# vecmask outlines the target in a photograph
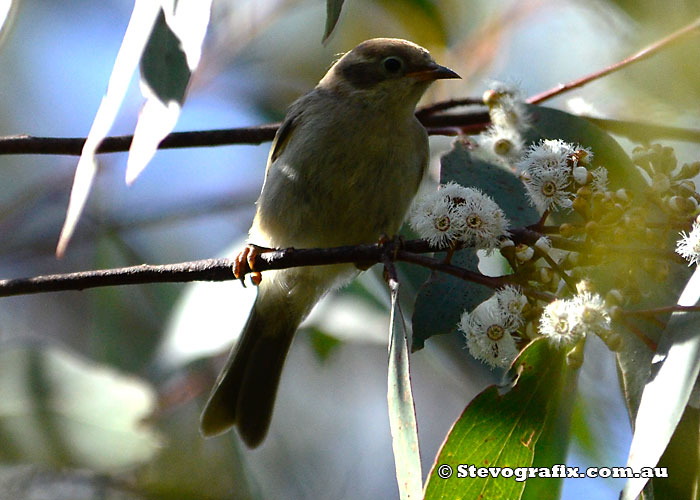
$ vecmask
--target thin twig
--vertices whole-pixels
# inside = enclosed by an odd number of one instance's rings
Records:
[[[645,59],[681,40],[688,35],[694,34],[700,27],[700,17],[688,25],[659,40],[630,56],[603,69],[565,84],[560,84],[553,88],[539,94],[534,95],[527,99],[527,102],[531,104],[537,104],[573,89],[577,88],[623,68],[631,64]]]
[[[622,314],[626,316],[654,316],[676,312],[700,312],[700,306],[691,306],[671,305],[673,306],[668,306],[656,308],[640,310],[623,310]]]
[[[619,245],[610,245],[606,244],[601,247],[586,242],[563,237],[551,234],[549,231],[558,231],[558,228],[550,226],[542,226],[542,232],[532,230],[531,226],[527,228],[516,228],[510,230],[512,240],[516,243],[525,243],[532,246],[541,236],[546,236],[554,247],[563,250],[579,252],[585,252],[602,253],[606,255],[617,255],[621,254],[634,255],[638,255],[650,258],[669,260],[680,263],[684,262],[683,258],[674,252],[662,248]],[[599,249],[604,249],[604,253]]]
[[[174,132],[168,135],[159,145],[159,149],[230,145],[231,144],[258,144],[272,140],[279,124],[270,124],[258,126],[228,129],[182,132]],[[69,138],[35,137],[27,135],[0,137],[0,154],[72,155],[77,157],[81,154],[86,138]],[[101,153],[108,153],[128,151],[134,135],[125,136],[106,137],[96,152]]]
[[[569,290],[572,292],[576,292],[576,283],[556,261],[546,252],[541,250],[535,246],[535,248],[538,254],[543,257],[553,271],[557,273],[564,282]]]
[[[639,142],[647,142],[652,139],[660,139],[660,138],[690,142],[700,142],[700,129],[691,129],[634,121],[611,119],[581,116],[604,129],[608,130],[612,133],[624,136]]]
[[[233,259],[207,259],[204,260],[162,265],[143,265],[111,269],[39,276],[27,278],[0,280],[0,297],[58,291],[77,290],[99,287],[139,284],[202,281],[225,281],[235,279],[232,271]],[[303,266],[361,262],[380,262],[385,251],[382,243],[329,248],[273,250],[261,253],[255,258],[254,267],[257,271]],[[414,252],[432,252],[436,250],[423,240],[412,240],[404,243],[404,248]],[[243,269],[244,275],[250,269]]]
[[[651,352],[656,352],[657,344],[643,333],[639,328],[624,317],[620,318],[620,322],[641,341],[649,348]]]
[[[226,281],[235,279],[232,271],[233,259],[208,259],[204,260],[162,265],[144,265],[15,279],[0,280],[0,297],[60,291],[77,290],[99,287],[139,284],[202,281]],[[266,250],[262,248],[255,257],[253,267],[257,272],[295,267],[350,263],[387,262],[387,243],[377,243],[327,248]],[[409,240],[401,244],[401,249],[390,247],[392,254],[390,260],[398,260],[412,263],[455,276],[462,279],[496,289],[513,282],[509,277],[490,277],[419,254],[439,251],[423,240]],[[518,285],[528,295],[546,301],[554,300],[554,295]],[[241,270],[242,276],[250,272],[246,262]]]
[[[439,102],[419,108],[416,112],[416,116],[420,119],[436,113],[457,107],[479,105],[484,106],[483,98],[471,97],[467,97],[465,98],[458,98]]]
[[[523,293],[537,299],[549,302],[556,299],[554,295],[529,288],[513,281],[509,276],[499,277],[490,277],[460,267],[445,263],[444,261],[408,252],[400,249],[397,254],[397,260],[413,263],[430,269],[448,274],[464,280],[480,284],[493,289],[498,289],[508,284],[513,284],[518,286]]]
[[[248,127],[171,133],[159,144],[158,149],[165,149],[221,146],[239,144],[259,144],[270,141],[274,138],[279,123]],[[80,156],[85,142],[86,138],[71,138],[37,137],[26,135],[0,137],[0,155],[18,154],[55,155],[63,155]],[[426,115],[420,120],[431,135],[441,135],[447,129],[455,127],[468,131],[478,131],[484,129],[489,120],[488,113],[480,111],[470,113]],[[106,137],[98,149],[98,153],[128,152],[133,139],[133,135]]]

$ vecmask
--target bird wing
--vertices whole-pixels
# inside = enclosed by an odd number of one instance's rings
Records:
[[[292,135],[292,133],[296,126],[298,117],[302,114],[298,112],[296,113],[291,113],[286,117],[276,134],[272,144],[268,161],[268,167],[282,154]]]

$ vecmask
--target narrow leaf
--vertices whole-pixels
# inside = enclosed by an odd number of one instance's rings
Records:
[[[399,282],[391,281],[391,310],[387,398],[397,481],[401,500],[419,500],[422,495],[422,475],[416,418],[410,378],[410,371],[407,332],[405,323],[398,299]]]
[[[564,364],[562,371],[556,375],[556,378],[551,380],[549,407],[544,428],[535,448],[535,455],[533,460],[532,467],[543,467],[550,468],[557,464],[565,464],[571,439],[572,419],[577,393],[579,370],[570,368]],[[521,500],[559,500],[564,480],[563,477],[537,477],[528,479]]]
[[[151,387],[140,380],[85,361],[65,351],[52,347],[18,347],[1,350],[0,356],[0,434],[4,437],[0,452],[1,459],[34,463],[80,467],[103,472],[118,470],[142,464],[152,458],[160,446],[160,438],[143,420],[156,409],[156,396]]]
[[[655,500],[677,499],[698,500],[700,496],[700,410],[688,405],[658,465],[668,470],[668,477],[653,478],[653,492]]]
[[[110,78],[106,94],[103,98],[97,112],[84,146],[78,164],[71,193],[65,221],[59,239],[56,252],[57,257],[62,257],[71,238],[86,202],[98,167],[95,156],[96,150],[110,129],[125,95],[132,77],[150,34],[160,8],[160,3],[149,0],[136,0],[135,5]]]
[[[672,316],[661,340],[652,362],[651,374],[642,394],[637,416],[627,465],[637,472],[643,467],[654,467],[658,462],[670,440],[683,413],[700,370],[700,317],[695,313],[686,313],[676,312]],[[678,305],[694,306],[700,298],[700,270],[696,270],[679,298]],[[629,479],[623,491],[622,500],[634,500],[641,492],[648,479],[642,477]]]
[[[326,4],[327,10],[326,23],[324,35],[322,40],[322,44],[326,42],[332,33],[339,19],[344,1],[345,0],[327,0]]]
[[[139,116],[128,158],[126,174],[126,184],[131,185],[154,155],[160,142],[173,130],[181,109],[192,72],[200,61],[202,45],[210,18],[211,0],[180,0],[176,2],[169,0],[163,2],[163,10],[161,10],[141,59],[141,89],[146,101]]]
[[[19,0],[0,0],[0,45],[3,43],[13,24],[19,5]]]
[[[552,349],[543,338],[532,342],[517,358],[511,372],[517,376],[514,386],[503,395],[497,386],[491,386],[473,399],[453,426],[435,461],[426,485],[425,500],[449,499],[518,499],[522,494],[525,484],[521,468],[532,466],[535,455],[535,451],[547,422],[558,413],[557,407],[564,382],[568,378],[564,352]],[[489,467],[488,474],[475,477],[470,475],[470,465],[475,472],[478,467]],[[506,477],[499,475],[506,467],[514,470],[514,476]],[[556,429],[556,424],[549,427]]]

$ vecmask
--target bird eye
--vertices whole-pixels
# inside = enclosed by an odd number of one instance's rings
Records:
[[[388,57],[383,60],[383,66],[387,72],[392,73],[396,73],[404,66],[400,58],[394,57]]]

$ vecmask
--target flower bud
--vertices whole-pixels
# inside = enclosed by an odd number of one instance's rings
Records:
[[[683,196],[688,197],[692,196],[696,194],[696,188],[695,183],[691,180],[686,179],[678,183],[677,188],[679,195]]]
[[[616,352],[620,350],[622,346],[622,338],[617,332],[612,332],[604,338],[601,337],[607,346],[611,351]]]
[[[554,273],[552,269],[548,267],[542,267],[538,269],[539,279],[540,282],[545,284],[547,283],[551,283],[552,280],[554,276]]]
[[[695,162],[691,164],[684,164],[681,169],[679,173],[676,177],[678,179],[691,179],[697,176],[700,172],[700,162]]]
[[[559,231],[560,235],[567,238],[573,236],[579,232],[579,228],[569,223],[564,223],[559,226]]]
[[[607,292],[605,298],[606,304],[612,306],[621,305],[623,301],[623,296],[619,289],[612,289]]]
[[[584,357],[584,346],[585,342],[581,341],[576,344],[566,355],[566,362],[569,367],[573,369],[578,369],[582,365]]]
[[[599,234],[600,230],[600,224],[595,221],[590,221],[585,224],[585,233],[589,235],[590,237],[594,238]]]
[[[497,105],[498,101],[501,96],[501,94],[492,89],[488,89],[483,93],[482,98],[484,104],[489,107]]]
[[[577,212],[585,219],[590,219],[591,214],[590,211],[590,206],[589,202],[585,199],[580,197],[575,197],[572,203],[572,208]]]
[[[656,173],[652,178],[652,182],[651,186],[652,190],[658,194],[663,194],[670,190],[671,185],[670,180],[668,176],[662,173]]]
[[[585,185],[589,183],[592,179],[592,174],[585,167],[581,166],[573,167],[572,174],[574,179],[577,184],[581,185]]]
[[[518,260],[522,262],[528,261],[532,259],[534,255],[534,249],[524,244],[518,244],[516,247],[515,255]]]
[[[627,204],[630,200],[630,193],[626,189],[622,188],[616,191],[614,195],[615,197],[618,201]]]

